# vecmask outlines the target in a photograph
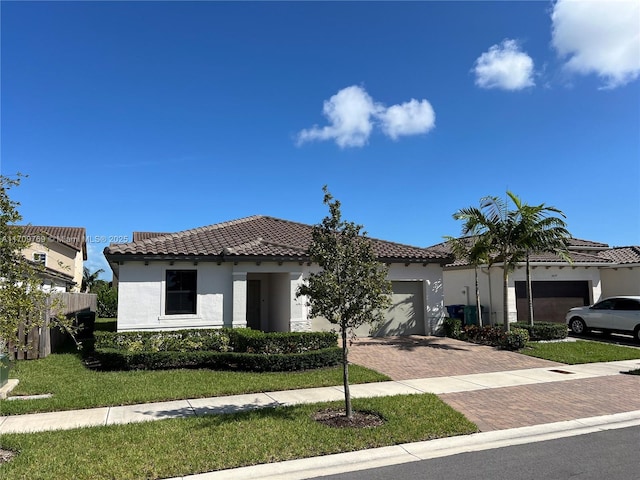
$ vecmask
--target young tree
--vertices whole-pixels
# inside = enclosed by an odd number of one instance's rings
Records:
[[[348,337],[354,337],[354,329],[364,324],[379,325],[384,319],[384,310],[390,306],[391,283],[387,279],[387,268],[379,262],[370,241],[360,225],[342,219],[339,201],[333,199],[325,185],[323,203],[329,207],[329,216],[325,217],[320,225],[314,226],[309,253],[311,260],[322,268],[319,272],[310,274],[305,283],[298,288],[297,295],[307,297],[311,316],[321,316],[338,326],[342,341],[342,359],[346,417],[352,419],[352,412],[348,372]]]
[[[26,349],[24,339],[20,337],[19,330],[22,325],[27,333],[33,328],[40,328],[46,323],[45,313],[49,312],[55,302],[51,301],[51,294],[42,289],[44,267],[24,257],[21,252],[32,243],[15,223],[23,220],[17,209],[20,204],[9,197],[10,188],[19,186],[22,175],[18,174],[15,179],[0,175],[0,353],[6,352],[10,342],[18,348]],[[57,326],[71,330],[71,321],[56,317]]]

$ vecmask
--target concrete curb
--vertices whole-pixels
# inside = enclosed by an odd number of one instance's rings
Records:
[[[262,480],[298,480],[368,469],[442,457],[469,452],[473,452],[581,435],[615,429],[640,426],[640,410],[629,412],[504,430],[478,433],[459,437],[453,437],[352,452],[246,467],[172,478],[167,480],[254,480],[258,477]]]

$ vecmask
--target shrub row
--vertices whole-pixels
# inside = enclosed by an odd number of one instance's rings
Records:
[[[187,329],[189,330],[161,331],[95,332],[95,349],[111,349],[130,353],[145,352],[164,352],[211,351],[224,352],[234,349],[231,345],[230,329]]]
[[[181,368],[206,368],[218,370],[235,370],[261,372],[306,370],[336,365],[341,361],[342,351],[340,347],[335,346],[330,348],[291,354],[271,354],[201,351],[126,352],[114,349],[99,349],[94,352],[95,358],[100,362],[102,370],[151,370]]]
[[[281,371],[298,370],[323,367],[337,364],[340,360],[341,349],[337,345],[337,334],[330,332],[280,332],[268,333],[246,329],[193,329],[172,331],[134,332],[95,332],[94,356],[105,370],[192,368],[232,369],[256,371]]]
[[[335,347],[337,343],[337,335],[332,332],[273,332],[267,333],[260,331],[248,329],[192,329],[168,331],[95,332],[95,349],[113,349],[131,353],[142,352],[186,352],[197,351],[236,352],[270,354],[282,354],[301,353]]]
[[[458,339],[468,339],[475,342],[474,337],[480,343],[486,343],[493,344],[498,341],[499,333],[502,329],[502,324],[495,325],[496,331],[488,330],[484,330],[491,327],[486,327],[468,326],[463,329],[461,320],[454,318],[444,318],[443,329],[445,336]],[[563,323],[545,322],[535,322],[533,326],[526,323],[517,322],[511,324],[511,328],[526,330],[530,341],[553,340],[557,340],[566,338],[568,334],[567,326]]]
[[[534,322],[533,327],[527,323],[522,323],[518,322],[511,324],[514,327],[527,330],[531,341],[550,340],[558,340],[567,338],[568,334],[568,329],[566,323],[542,322]]]
[[[504,332],[500,326],[487,326],[481,327],[474,325],[464,327],[460,337],[461,339],[475,343],[485,344],[494,346],[508,350],[518,350],[524,347],[529,340],[529,335],[527,330],[515,327],[511,328],[509,332]]]
[[[230,329],[229,333],[234,352],[238,352],[272,354],[292,354],[324,349],[335,347],[337,344],[337,334],[332,332],[270,332],[268,333],[257,330],[245,329],[242,328],[238,329]]]

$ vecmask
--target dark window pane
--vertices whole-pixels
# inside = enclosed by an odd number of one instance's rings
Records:
[[[165,315],[178,314],[195,314],[197,307],[196,303],[197,295],[197,272],[194,270],[167,270],[166,275],[166,292]]]
[[[613,300],[605,300],[603,301],[598,303],[593,306],[593,309],[602,310],[609,310],[613,308]]]
[[[616,301],[615,308],[617,310],[628,310],[626,311],[632,310],[630,311],[640,310],[640,303],[636,301],[629,299],[619,299]]]

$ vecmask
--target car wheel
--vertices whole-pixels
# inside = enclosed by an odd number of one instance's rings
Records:
[[[577,318],[572,318],[569,324],[569,326],[572,332],[579,335],[586,333],[587,330],[585,322],[580,318],[576,317]]]
[[[640,342],[640,325],[639,325],[635,328],[634,333],[634,338],[636,342]]]

